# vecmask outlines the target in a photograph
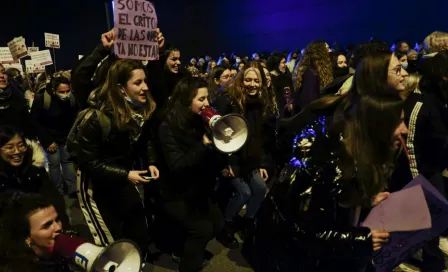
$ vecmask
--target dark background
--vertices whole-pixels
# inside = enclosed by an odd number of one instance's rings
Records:
[[[373,35],[389,42],[404,38],[412,43],[423,40],[426,35],[435,30],[448,31],[448,0],[417,1],[369,0],[228,0],[155,0],[159,21],[159,25],[169,43],[174,43],[182,52],[182,57],[210,54],[216,58],[221,53],[234,51],[240,54],[250,54],[256,51],[271,50],[292,50],[305,47],[307,43],[315,39],[325,39],[330,45],[337,40],[341,45],[363,42]],[[2,0],[0,6],[2,25],[0,39],[1,46],[6,46],[7,42],[18,36],[24,36],[29,47],[33,41],[40,49],[44,49],[44,32],[60,34],[61,49],[56,49],[57,67],[70,69],[80,54],[86,54],[100,42],[100,34],[108,30],[104,0]]]

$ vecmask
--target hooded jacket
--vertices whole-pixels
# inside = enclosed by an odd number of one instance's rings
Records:
[[[0,193],[3,193],[15,191],[21,191],[27,193],[37,193],[51,200],[58,213],[64,228],[69,228],[70,226],[69,220],[65,208],[65,203],[63,198],[59,193],[54,185],[50,180],[45,168],[46,162],[46,156],[43,150],[37,142],[29,140],[27,142],[29,148],[26,152],[25,157],[21,166],[17,168],[11,166],[2,160],[0,163]]]

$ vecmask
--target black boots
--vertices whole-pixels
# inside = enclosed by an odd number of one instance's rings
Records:
[[[217,235],[216,239],[220,243],[227,248],[232,249],[237,249],[239,246],[239,244],[236,238],[235,239],[235,234],[237,230],[237,228],[234,222],[232,221],[227,221],[225,225],[225,227],[223,231]]]

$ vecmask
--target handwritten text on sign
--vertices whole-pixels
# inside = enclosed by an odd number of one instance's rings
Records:
[[[15,62],[12,55],[10,50],[9,47],[0,47],[0,63],[11,63]]]
[[[50,52],[47,48],[47,50],[40,51],[31,53],[30,55],[33,62],[39,65],[45,66],[52,65],[53,63]]]
[[[153,60],[158,59],[159,55],[158,41],[156,32],[157,26],[157,16],[153,3],[142,0],[114,0],[114,8],[115,34],[116,38],[115,47],[115,53],[118,57],[126,59],[147,60]]]
[[[44,33],[45,39],[45,47],[50,48],[60,48],[60,43],[59,36],[58,34]]]
[[[16,60],[17,60],[24,57],[28,55],[27,48],[25,43],[25,39],[23,37],[14,38],[14,39],[8,43],[8,46],[12,55],[15,61]]]

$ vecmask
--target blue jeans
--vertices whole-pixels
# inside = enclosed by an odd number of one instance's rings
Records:
[[[51,180],[61,194],[63,194],[63,180],[67,183],[68,194],[76,192],[76,174],[73,162],[69,160],[69,155],[66,148],[65,144],[58,144],[56,150],[52,152],[48,152],[49,171],[49,175]]]
[[[232,221],[237,214],[238,214],[245,204],[247,204],[246,211],[246,216],[250,218],[254,218],[262,203],[265,197],[267,190],[267,186],[265,182],[260,175],[258,168],[252,172],[247,180],[245,180],[242,178],[236,178],[230,181],[230,183],[234,190],[233,194],[226,208],[225,215],[225,221]]]

